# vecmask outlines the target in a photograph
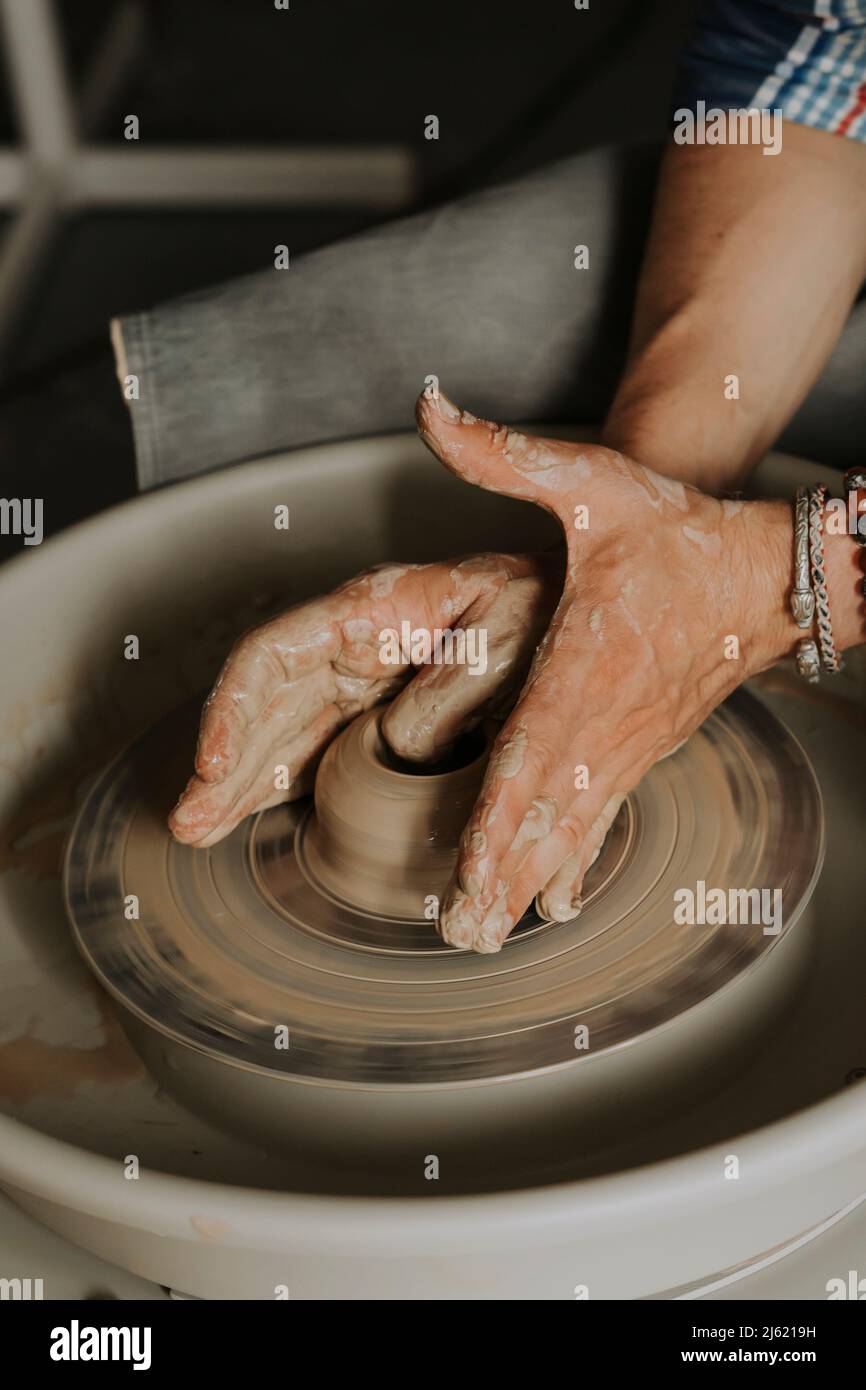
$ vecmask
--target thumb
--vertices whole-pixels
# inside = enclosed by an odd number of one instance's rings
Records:
[[[461,616],[457,632],[465,636],[467,660],[424,666],[387,709],[381,725],[386,740],[397,754],[411,761],[432,762],[446,755],[459,735],[486,717],[500,715],[523,683],[562,588],[561,565],[534,557],[498,557],[507,567],[508,579],[492,595],[481,593]]]
[[[463,480],[489,490],[536,503],[551,511],[562,521],[571,511],[570,498],[593,473],[590,461],[575,444],[525,434],[501,424],[478,419],[468,411],[462,411],[436,387],[428,387],[419,397],[416,404],[416,419],[421,437],[438,459],[452,472]]]

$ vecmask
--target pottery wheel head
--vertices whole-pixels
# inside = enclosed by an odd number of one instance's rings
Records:
[[[250,819],[209,850],[180,846],[169,835],[165,820],[187,775],[199,711],[184,710],[154,728],[101,774],[82,808],[68,848],[65,875],[67,905],[80,951],[102,984],[123,1006],[158,1032],[227,1062],[274,1074],[346,1085],[448,1086],[585,1063],[575,1050],[575,1028],[590,1024],[593,1055],[636,1040],[710,998],[751,968],[771,969],[773,952],[795,924],[817,877],[823,850],[822,809],[815,776],[798,743],[761,703],[742,690],[712,715],[677,754],[656,765],[627,799],[585,884],[583,913],[571,923],[549,924],[528,913],[499,954],[480,956],[445,945],[432,920],[484,767],[486,743],[467,746],[449,771],[430,777],[385,764],[375,711],[361,717],[325,755],[317,796],[321,817],[309,800],[275,807]],[[678,892],[761,890],[781,908],[781,925],[677,921]],[[341,777],[357,777],[359,748],[370,787],[353,789],[354,805],[375,808],[342,824]],[[389,806],[393,776],[411,782]]]

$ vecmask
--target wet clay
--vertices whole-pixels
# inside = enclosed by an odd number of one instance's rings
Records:
[[[391,756],[381,733],[382,709],[374,709],[354,721],[329,747],[319,768],[315,789],[316,818],[303,842],[307,863],[320,885],[342,901],[363,910],[394,917],[432,917],[455,869],[460,838],[481,787],[490,747],[490,733],[480,729],[465,748],[470,758],[464,766],[412,768]]]
[[[820,797],[800,747],[754,698],[737,691],[691,738],[680,754],[656,764],[627,799],[583,885],[583,913],[570,923],[550,925],[529,913],[495,955],[452,949],[439,935],[427,902],[449,878],[461,831],[475,798],[484,758],[433,775],[401,771],[379,740],[376,712],[365,712],[323,760],[318,800],[323,825],[308,802],[271,807],[207,850],[173,842],[165,821],[197,722],[198,708],[159,724],[101,776],[84,802],[66,860],[65,885],[75,940],[98,980],[149,1029],[204,1054],[282,1082],[287,1077],[360,1085],[448,1084],[529,1073],[575,1059],[575,1027],[590,1021],[593,1055],[635,1039],[713,994],[774,948],[780,937],[710,922],[678,923],[671,912],[675,891],[699,881],[724,888],[784,884],[784,935],[811,887],[821,852]],[[528,849],[556,812],[540,797],[522,832]],[[127,919],[124,904],[130,893],[141,895],[140,917]],[[470,863],[485,856],[484,830],[479,827]],[[362,898],[377,904],[378,912],[350,906]],[[304,851],[319,837],[316,864]],[[520,761],[520,739],[508,757]]]

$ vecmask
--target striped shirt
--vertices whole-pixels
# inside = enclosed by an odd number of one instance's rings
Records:
[[[674,108],[693,110],[703,101],[707,108],[780,110],[787,120],[866,142],[866,0],[702,0],[695,32],[682,57],[674,99]]]

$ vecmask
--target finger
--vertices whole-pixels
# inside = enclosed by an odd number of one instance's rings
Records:
[[[538,889],[576,847],[583,827],[560,814],[573,797],[573,786],[560,752],[561,730],[557,712],[557,682],[538,683],[524,695],[496,741],[480,794],[463,837],[455,876],[440,913],[440,931],[451,944],[497,950],[533,894],[520,906],[516,900],[524,885],[519,873],[536,843],[545,842],[551,864],[534,888]]]
[[[383,733],[393,750],[408,760],[432,762],[444,757],[458,737],[493,710],[501,710],[509,693],[518,689],[525,678],[532,656],[546,626],[548,607],[543,601],[546,580],[536,573],[506,582],[492,601],[484,599],[472,605],[455,634],[463,645],[456,649],[467,657],[462,664],[448,663],[423,667],[389,708],[383,720]],[[469,621],[477,611],[481,615],[477,622]]]
[[[326,601],[300,605],[293,615],[285,615],[246,634],[235,644],[207,700],[203,711],[196,757],[196,771],[203,781],[219,781],[232,773],[243,753],[250,728],[259,718],[281,685],[294,683],[300,691],[304,678],[321,676],[339,651],[342,637],[334,622],[332,607]]]
[[[242,775],[237,771],[222,782],[209,783],[196,776],[192,778],[169,818],[169,827],[175,839],[182,843],[202,848],[212,845],[225,837],[249,814],[297,797],[309,790],[311,773],[334,734],[346,721],[335,705],[329,705],[289,747],[277,745],[262,755],[254,770],[247,766]],[[286,788],[278,790],[275,785],[278,771]]]
[[[460,410],[439,390],[428,388],[416,402],[416,419],[421,436],[442,463],[463,480],[493,491],[535,502],[549,510],[564,522],[568,511],[568,497],[592,475],[591,447],[527,435],[494,422],[478,420],[469,412]]]
[[[495,746],[480,795],[462,841],[454,880],[446,896],[440,916],[441,935],[453,944],[496,951],[532,900],[569,857],[580,853],[590,831],[602,838],[604,830],[595,824],[613,794],[629,787],[630,743],[611,728],[609,690],[615,687],[615,672],[605,670],[591,623],[575,623],[573,606],[562,602],[537,652],[522,696]],[[575,799],[574,766],[593,763],[604,770],[603,778],[593,777],[592,787]],[[563,712],[580,701],[580,725],[574,729],[563,728]]]
[[[202,781],[217,786],[224,782],[234,786],[250,784],[265,758],[270,758],[279,746],[290,748],[296,739],[302,738],[306,730],[334,701],[334,681],[331,668],[326,665],[302,680],[272,685],[269,697],[254,719],[233,724],[237,745],[232,748],[231,766],[224,766],[218,779],[208,775],[208,767],[203,773],[200,757],[196,761],[196,772]]]
[[[430,665],[421,669],[387,710],[382,721],[382,731],[388,744],[398,756],[414,762],[436,762],[444,757],[459,734],[469,728],[472,714],[480,717],[495,685],[488,670],[475,679],[466,665]],[[469,641],[477,633],[463,629]]]
[[[331,737],[357,714],[402,688],[403,673],[369,680],[339,673],[339,662],[336,670],[323,666],[302,680],[279,687],[250,729],[231,771],[218,781],[206,780],[198,775],[191,780],[169,819],[170,827],[177,840],[202,846],[222,839],[246,813],[304,795],[309,789],[309,774]],[[287,769],[288,789],[275,799],[272,794],[276,766]],[[238,814],[239,805],[248,808]]]
[[[582,847],[568,858],[536,896],[536,909],[539,915],[550,921],[568,921],[579,915],[582,908],[582,893],[584,878],[599,856],[605,839],[626,799],[626,793],[615,792],[609,797],[598,817],[592,822]],[[661,754],[660,760],[673,756],[685,745],[688,739],[683,739],[669,750]]]
[[[593,862],[623,798],[619,792],[609,796],[599,809],[598,794],[575,805],[570,777],[553,776],[525,809],[506,854],[499,860],[494,900],[486,901],[483,892],[473,903],[466,892],[467,878],[459,876],[453,900],[447,899],[442,916],[445,940],[483,952],[498,951],[531,902],[560,872],[562,876],[540,914],[549,920],[568,921],[580,912],[580,892],[586,871]],[[480,900],[481,912],[475,908]]]
[[[562,922],[571,920],[579,914],[582,906],[581,895],[584,877],[600,853],[605,838],[626,797],[615,792],[608,799],[599,815],[591,825],[580,848],[568,857],[536,895],[536,908],[540,916],[550,921]]]
[[[552,784],[531,800],[519,816],[519,823],[506,852],[492,867],[493,875],[479,893],[473,880],[474,871],[485,875],[485,866],[478,863],[478,852],[490,849],[483,842],[483,833],[473,829],[468,842],[469,855],[476,857],[476,869],[459,872],[456,883],[447,896],[440,922],[443,937],[451,943],[483,952],[498,951],[529,905],[539,881],[545,881],[573,849],[580,830],[559,814],[558,788]]]
[[[630,785],[638,780],[633,771],[629,774],[625,770],[626,759],[622,760],[617,775],[612,776],[613,770],[608,764],[608,774],[603,783],[596,786],[592,803],[585,803],[589,810],[598,805],[600,797],[610,792],[601,809],[590,823],[581,845],[557,870],[536,895],[536,909],[540,916],[550,921],[564,922],[575,918],[582,909],[582,893],[585,876],[599,856],[605,839],[626,799],[627,792],[610,790],[617,783]],[[673,756],[688,740],[683,738],[670,749],[658,754],[659,760]],[[644,767],[651,766],[654,756],[644,757]]]

